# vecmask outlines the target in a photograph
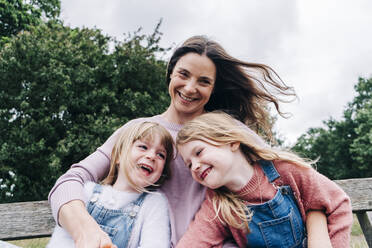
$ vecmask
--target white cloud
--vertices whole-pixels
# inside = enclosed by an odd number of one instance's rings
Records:
[[[97,27],[106,33],[121,39],[123,33],[132,32],[143,26],[143,33],[151,33],[159,20],[163,18],[161,29],[163,33],[161,44],[166,47],[180,43],[194,34],[205,34],[221,43],[231,55],[244,60],[265,63],[273,67],[287,84],[294,86],[299,96],[300,101],[283,105],[284,109],[293,113],[291,119],[278,119],[277,126],[278,131],[292,142],[310,127],[321,126],[323,121],[331,117],[340,118],[347,102],[351,101],[354,95],[353,87],[359,76],[368,77],[372,76],[371,66],[372,62],[372,35],[370,31],[372,22],[372,2],[368,0],[327,0],[301,0],[297,1],[283,0],[230,0],[191,0],[187,1],[169,0],[148,1],[144,0],[79,0],[62,0],[62,16],[66,24],[77,26]]]

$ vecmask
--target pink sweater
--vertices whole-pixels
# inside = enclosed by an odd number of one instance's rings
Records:
[[[290,185],[296,197],[303,220],[306,221],[306,213],[310,210],[321,210],[326,213],[328,225],[328,231],[333,247],[349,247],[352,221],[352,214],[350,200],[343,190],[332,181],[312,169],[305,168],[294,165],[287,162],[275,161],[274,163],[277,170],[281,176],[275,182],[276,186],[285,185]],[[194,220],[190,225],[187,231],[178,244],[176,248],[191,247],[195,248],[218,247],[222,247],[223,240],[232,236],[240,247],[246,247],[247,244],[246,235],[240,230],[225,226],[215,217],[215,213],[210,199],[213,195],[213,191],[207,190],[207,198],[203,203]],[[237,194],[243,199],[253,204],[260,204],[262,195],[262,202],[266,202],[274,197],[276,190],[273,185],[269,183],[260,166],[256,165],[257,173],[251,179]]]
[[[58,211],[62,205],[72,200],[79,199],[85,201],[84,197],[83,186],[85,182],[90,181],[97,182],[105,178],[109,171],[110,157],[112,148],[117,138],[119,130],[126,127],[130,122],[151,121],[159,123],[167,129],[171,134],[175,138],[182,125],[174,124],[168,122],[159,115],[148,118],[142,118],[130,121],[118,130],[100,147],[93,153],[78,163],[73,165],[66,173],[59,178],[49,194],[49,200],[55,220],[57,220]],[[167,196],[170,212],[172,239],[172,245],[176,244],[177,242],[186,231],[189,224],[205,198],[205,188],[193,180],[189,171],[184,164],[181,157],[177,156],[175,160],[171,163],[172,172],[172,177],[162,186],[161,191]]]

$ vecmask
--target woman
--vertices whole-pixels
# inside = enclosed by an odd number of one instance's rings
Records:
[[[109,237],[103,232],[87,212],[83,203],[83,184],[87,181],[99,181],[107,175],[110,162],[110,153],[119,131],[134,122],[151,121],[163,125],[175,138],[183,124],[206,111],[221,110],[234,114],[244,123],[257,131],[263,131],[269,134],[269,116],[266,107],[267,103],[273,103],[280,115],[279,104],[280,99],[266,89],[271,88],[279,95],[294,96],[292,88],[286,86],[272,69],[266,65],[243,62],[228,55],[219,44],[202,36],[194,36],[185,41],[174,53],[169,62],[167,70],[167,80],[171,102],[167,110],[162,114],[148,118],[137,119],[129,122],[119,129],[100,147],[92,154],[78,163],[73,165],[66,173],[59,178],[49,195],[49,199],[55,220],[70,233],[75,241],[76,247],[102,247],[106,244],[111,244]],[[173,177],[160,188],[167,197],[170,209],[172,240],[172,246],[180,239],[205,197],[205,188],[194,181],[178,155],[171,165]]]

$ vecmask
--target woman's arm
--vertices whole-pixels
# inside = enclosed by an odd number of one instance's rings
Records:
[[[316,248],[320,247],[325,248],[332,248],[331,241],[328,232],[327,222],[327,218],[324,212],[320,211],[309,211],[306,215],[306,223],[308,242],[308,248]]]

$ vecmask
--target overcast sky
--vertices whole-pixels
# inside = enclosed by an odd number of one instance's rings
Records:
[[[160,30],[163,34],[160,44],[165,47],[178,45],[192,35],[202,34],[216,40],[232,55],[242,60],[267,64],[274,68],[285,82],[295,88],[300,100],[282,105],[284,110],[289,112],[293,115],[288,119],[279,118],[275,129],[291,144],[309,128],[322,126],[322,121],[332,118],[340,119],[347,103],[351,101],[355,93],[353,88],[359,77],[372,77],[372,1],[367,0],[256,0],[91,0],[62,0],[62,19],[72,27],[95,27],[110,35],[122,40],[124,33],[132,32],[142,27],[143,33],[151,34],[159,20],[163,19]]]

